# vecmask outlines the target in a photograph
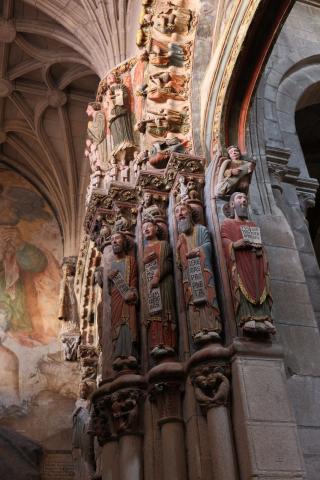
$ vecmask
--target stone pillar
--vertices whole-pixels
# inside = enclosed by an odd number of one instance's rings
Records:
[[[103,447],[102,453],[101,457],[102,457],[101,461],[102,465],[102,480],[120,480],[119,473],[119,453],[118,442],[116,438],[109,440]]]
[[[260,480],[273,479],[300,480],[305,479],[305,473],[303,460],[299,445],[296,421],[293,414],[287,392],[286,381],[281,346],[244,339],[236,339],[233,344],[232,372],[233,418],[236,445],[241,476],[241,480],[251,479]]]
[[[194,354],[189,363],[191,380],[194,387],[195,397],[207,422],[210,456],[215,480],[238,480],[237,463],[232,432],[231,421],[229,413],[230,389],[230,382],[228,377],[230,376],[229,351],[223,347],[217,346],[210,346],[203,350]]]
[[[182,365],[176,362],[165,362],[153,368],[149,373],[149,381],[152,386],[150,390],[151,399],[156,402],[159,414],[158,424],[161,430],[161,441],[163,474],[163,480],[167,479],[184,480],[187,478],[184,423],[183,425],[181,398],[184,373]]]
[[[120,476],[120,480],[142,480],[142,435],[138,433],[139,434],[128,434],[124,435],[120,438],[119,445],[119,460]]]

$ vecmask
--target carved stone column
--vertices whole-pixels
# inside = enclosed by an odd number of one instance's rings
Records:
[[[158,424],[161,430],[162,466],[163,464],[163,479],[168,479],[183,480],[187,478],[184,425],[182,415],[182,406],[181,397],[183,390],[183,385],[184,373],[182,364],[174,362],[165,362],[155,367],[149,372],[150,392],[151,400],[155,402],[157,406],[159,415]]]
[[[108,386],[104,386],[95,392],[92,398],[91,423],[91,434],[96,436],[99,444],[102,448],[101,460],[102,468],[102,480],[120,480],[119,471],[119,454],[118,439],[116,434],[113,430],[111,407],[111,395]]]
[[[191,381],[194,387],[195,397],[207,422],[210,454],[215,480],[238,480],[237,463],[233,438],[231,421],[229,412],[230,400],[230,366],[228,361],[229,351],[222,347],[211,346],[193,355],[189,363]]]

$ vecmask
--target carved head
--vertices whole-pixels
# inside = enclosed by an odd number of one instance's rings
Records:
[[[239,160],[241,157],[241,153],[239,147],[234,145],[230,145],[232,146],[227,147],[227,151],[229,156],[231,160]]]
[[[143,197],[143,206],[146,207],[150,206],[152,204],[153,196],[151,192],[144,192]]]
[[[107,84],[110,86],[117,83],[117,78],[115,74],[113,73],[109,73],[107,76]]]
[[[229,205],[232,212],[232,217],[238,219],[247,219],[248,217],[248,199],[246,194],[241,192],[234,192],[231,196],[230,198]]]
[[[142,230],[144,239],[148,241],[151,241],[157,239],[159,231],[157,224],[154,221],[147,219],[143,224]]]
[[[178,232],[181,233],[188,233],[192,231],[193,227],[192,210],[190,206],[187,202],[181,202],[176,205],[174,210],[175,216],[177,222]]]
[[[122,254],[127,252],[128,248],[128,242],[127,238],[124,234],[120,232],[115,232],[111,237],[111,243],[112,249],[114,254]]]
[[[102,110],[101,109],[101,104],[98,102],[92,102],[88,104],[86,111],[86,113],[89,117],[93,117],[96,111]]]

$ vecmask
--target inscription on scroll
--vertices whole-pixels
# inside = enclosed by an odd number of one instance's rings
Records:
[[[244,240],[250,242],[251,244],[258,245],[262,245],[260,228],[257,226],[246,226],[244,225],[240,227],[241,229],[242,235]]]
[[[204,280],[202,271],[200,258],[198,257],[188,259],[188,267],[189,279],[192,291],[193,297],[193,301],[195,304],[204,302],[207,300],[206,295]]]
[[[158,261],[155,259],[145,265],[145,270],[146,278],[148,289],[148,305],[149,313],[154,314],[162,311],[162,307],[161,292],[159,287],[151,288],[151,282],[153,278],[154,274],[158,269]]]
[[[128,285],[127,285],[120,272],[117,272],[117,273],[112,279],[113,282],[116,287],[120,293],[123,298],[125,298],[126,295],[130,289]]]

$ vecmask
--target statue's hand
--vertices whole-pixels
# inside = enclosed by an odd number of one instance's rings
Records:
[[[111,270],[108,275],[108,278],[111,280],[113,280],[115,277],[119,272],[119,270]]]
[[[233,243],[233,248],[236,250],[251,248],[251,243],[243,239],[241,239],[234,242]]]
[[[197,257],[201,256],[200,255],[200,249],[198,248],[194,248],[196,249],[193,249],[189,252],[187,253],[186,257],[189,259]]]
[[[159,271],[156,271],[153,276],[152,280],[151,281],[151,288],[157,288],[159,286],[160,276]]]
[[[137,299],[137,296],[135,291],[133,290],[129,290],[126,294],[124,298],[125,302],[125,303],[132,304],[136,303]]]
[[[144,264],[145,264],[149,263],[157,258],[156,253],[153,251],[151,252],[147,255],[145,256],[143,260]]]
[[[240,168],[234,168],[231,170],[231,174],[234,176],[236,176],[240,174]]]
[[[256,164],[254,162],[250,162],[250,164],[248,170],[249,173],[253,172],[255,170]]]

